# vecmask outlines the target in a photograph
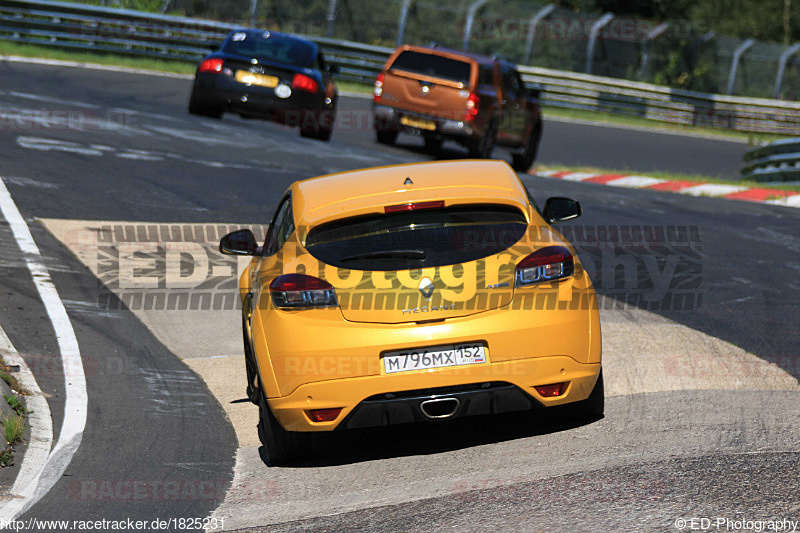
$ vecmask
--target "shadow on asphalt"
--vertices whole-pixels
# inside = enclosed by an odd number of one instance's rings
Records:
[[[388,427],[340,431],[315,435],[312,453],[305,459],[280,466],[311,468],[341,465],[406,456],[435,454],[569,430],[593,423],[599,419],[577,419],[566,406],[499,415],[479,416],[445,421],[400,425]],[[263,445],[258,451],[263,462],[269,466]]]
[[[417,138],[410,136],[406,136],[393,144],[394,147],[418,155],[429,158],[434,161],[468,159],[472,159],[469,154],[466,148],[452,141],[446,141],[438,151],[434,152],[428,151],[422,143],[421,138]],[[507,149],[500,147],[496,147],[491,158],[496,159],[504,160],[510,163],[511,159]]]

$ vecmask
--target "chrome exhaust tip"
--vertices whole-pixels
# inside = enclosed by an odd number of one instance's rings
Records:
[[[451,397],[445,398],[436,398],[423,401],[420,404],[420,409],[425,416],[430,419],[445,419],[454,416],[457,412],[460,406],[461,401],[457,398]]]

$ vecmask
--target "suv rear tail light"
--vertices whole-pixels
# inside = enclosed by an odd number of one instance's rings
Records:
[[[444,201],[429,201],[425,202],[418,202],[414,203],[385,206],[385,213],[392,213],[408,211],[443,208],[445,204]]]
[[[382,95],[383,89],[383,85],[385,77],[385,73],[380,73],[377,77],[374,86],[374,101],[376,102],[380,101]]]
[[[273,303],[276,307],[285,309],[334,307],[338,305],[334,288],[327,282],[318,278],[302,274],[285,274],[274,279],[270,284],[269,288]]]
[[[468,97],[466,105],[467,109],[465,113],[465,120],[472,120],[478,113],[478,108],[480,99],[476,93],[470,93]]]
[[[550,246],[541,249],[527,256],[516,265],[515,286],[519,287],[545,281],[550,281],[571,276],[574,271],[573,256],[567,248],[559,246]]]
[[[291,88],[296,90],[313,93],[316,93],[318,89],[318,83],[312,78],[303,74],[297,73],[294,77],[292,83]]]
[[[199,72],[204,72],[221,73],[223,69],[223,60],[216,58],[210,58],[212,59],[207,59],[202,62],[199,67]]]

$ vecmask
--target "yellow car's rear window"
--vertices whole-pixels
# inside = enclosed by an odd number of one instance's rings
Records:
[[[490,256],[509,248],[521,239],[525,233],[527,224],[524,214],[513,208],[495,205],[474,205],[355,217],[327,223],[311,229],[306,239],[306,248],[318,261],[338,267],[359,270],[384,271],[403,270],[459,264]]]

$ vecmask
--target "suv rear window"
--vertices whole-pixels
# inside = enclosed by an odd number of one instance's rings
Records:
[[[467,62],[453,59],[433,54],[428,54],[408,50],[401,53],[395,60],[389,69],[396,69],[414,73],[437,77],[469,85],[471,70],[471,64]]]
[[[527,228],[526,218],[519,210],[501,205],[472,205],[430,210],[410,211],[393,214],[360,216],[327,223],[311,229],[306,240],[306,248],[316,259],[333,266],[357,270],[380,271],[405,270],[465,263],[493,255],[509,248],[523,237]]]

